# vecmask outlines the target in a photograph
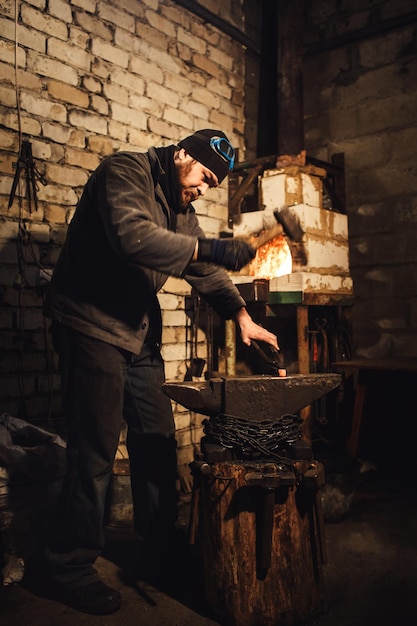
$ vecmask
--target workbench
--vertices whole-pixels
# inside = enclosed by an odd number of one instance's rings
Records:
[[[359,448],[362,426],[363,428],[364,409],[369,380],[370,373],[377,374],[393,374],[398,372],[411,373],[417,372],[417,358],[409,357],[384,357],[386,358],[372,359],[358,358],[346,361],[334,362],[332,366],[333,371],[340,371],[346,376],[355,376],[354,390],[355,389],[351,431],[347,443],[347,451],[353,458],[357,457]],[[401,397],[398,400],[399,407],[401,407]]]

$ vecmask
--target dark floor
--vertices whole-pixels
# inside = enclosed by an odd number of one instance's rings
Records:
[[[371,467],[369,471],[354,474],[354,487],[352,491],[330,484],[329,502],[324,501],[327,562],[324,566],[324,592],[327,606],[323,613],[310,619],[309,626],[388,626],[417,623],[417,499],[413,481],[403,480],[387,471],[380,472]],[[200,580],[198,557],[178,564],[178,576],[169,589],[163,590],[135,582],[126,572],[132,564],[135,544],[131,529],[109,529],[106,552],[98,563],[99,572],[108,584],[120,590],[123,600],[122,609],[111,615],[98,617],[84,614],[29,591],[22,583],[0,587],[0,626],[84,626],[93,624],[135,626],[223,626],[222,622],[212,618],[210,608],[205,604],[203,587]],[[185,532],[188,519],[189,498],[183,497],[179,527]],[[264,626],[261,619],[255,626]],[[331,502],[336,505],[333,512]]]

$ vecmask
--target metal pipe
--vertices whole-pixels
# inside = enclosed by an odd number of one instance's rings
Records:
[[[352,43],[359,40],[380,35],[392,30],[413,24],[417,21],[417,10],[409,13],[391,18],[371,25],[364,28],[313,44],[306,46],[303,53],[307,56],[310,56]],[[203,20],[211,24],[243,45],[250,51],[256,55],[260,56],[261,52],[260,47],[253,39],[249,38],[246,34],[204,7],[197,2],[190,0],[175,0],[175,2]]]
[[[177,4],[188,10],[199,17],[206,22],[211,24],[244,46],[250,51],[256,55],[260,55],[260,49],[257,43],[240,30],[207,9],[197,2],[190,0],[175,0]]]
[[[309,56],[334,49],[338,47],[371,37],[375,37],[383,34],[389,31],[413,24],[417,21],[417,11],[398,16],[376,23],[349,33],[346,33],[334,38],[325,40],[319,42],[305,47],[304,54]]]

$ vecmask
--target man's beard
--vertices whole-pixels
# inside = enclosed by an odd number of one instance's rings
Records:
[[[193,163],[179,164],[175,164],[175,196],[177,200],[176,206],[179,213],[186,213],[190,203],[197,198],[196,196],[190,188],[185,188],[183,185],[183,181],[192,169]]]

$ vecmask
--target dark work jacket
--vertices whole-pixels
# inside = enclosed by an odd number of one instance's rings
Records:
[[[89,179],[78,204],[53,274],[46,303],[46,314],[58,321],[88,335],[139,354],[150,325],[156,341],[160,341],[161,329],[161,313],[157,297],[168,276],[182,277],[225,319],[230,318],[236,310],[246,304],[225,270],[214,265],[205,263],[190,263],[198,237],[204,236],[192,206],[187,213],[176,215],[176,224],[172,224],[172,215],[158,181],[163,171],[155,151],[152,147],[147,153],[120,152],[105,158]]]

